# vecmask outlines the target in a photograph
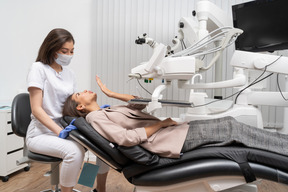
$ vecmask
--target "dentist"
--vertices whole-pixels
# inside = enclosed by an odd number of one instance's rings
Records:
[[[41,46],[35,63],[33,63],[28,74],[27,81],[30,96],[31,110],[32,108],[31,122],[27,131],[26,141],[28,149],[33,152],[47,155],[55,157],[62,158],[63,160],[60,172],[60,183],[62,192],[72,192],[74,186],[76,185],[78,176],[82,165],[85,153],[85,149],[78,143],[66,137],[68,136],[60,125],[59,121],[62,116],[62,107],[67,97],[76,91],[76,84],[74,74],[67,66],[70,62],[74,53],[74,39],[70,32],[64,29],[59,28],[51,30],[44,40]]]

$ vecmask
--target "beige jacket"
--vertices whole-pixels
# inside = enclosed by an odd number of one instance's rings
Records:
[[[140,145],[144,148],[158,155],[163,157],[176,158],[180,158],[180,153],[186,137],[188,131],[189,125],[186,123],[161,129],[150,137],[148,139],[144,127],[156,123],[159,119],[146,113],[142,112],[142,110],[146,105],[140,105],[130,104],[126,106],[116,106],[91,112],[87,115],[86,119],[95,129],[101,135],[108,140],[119,145],[125,146],[129,146]]]

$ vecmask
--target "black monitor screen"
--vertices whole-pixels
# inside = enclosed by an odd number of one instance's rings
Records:
[[[233,20],[234,27],[241,29],[244,31],[238,38],[235,43],[237,50],[250,51],[254,52],[267,51],[272,52],[278,50],[288,49],[288,0],[257,0],[255,1],[249,2],[232,6]]]

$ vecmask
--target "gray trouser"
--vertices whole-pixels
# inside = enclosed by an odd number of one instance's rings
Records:
[[[190,125],[182,150],[184,152],[192,150],[198,147],[205,146],[224,146],[235,143],[240,143],[248,147],[271,151],[274,152],[285,155],[288,155],[288,135],[282,134],[275,132],[271,132],[266,130],[253,127],[237,121],[231,117],[224,117],[224,118],[205,120],[192,121],[188,124]]]

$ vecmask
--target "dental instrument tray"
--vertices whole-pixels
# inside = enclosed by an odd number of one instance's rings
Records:
[[[186,107],[193,107],[193,103],[185,101],[173,100],[164,100],[161,99],[157,101],[159,102],[164,106],[169,106]],[[128,101],[128,103],[137,104],[141,104],[148,105],[149,102],[151,102],[151,99],[147,98],[141,98],[139,99],[130,99],[132,100]]]

